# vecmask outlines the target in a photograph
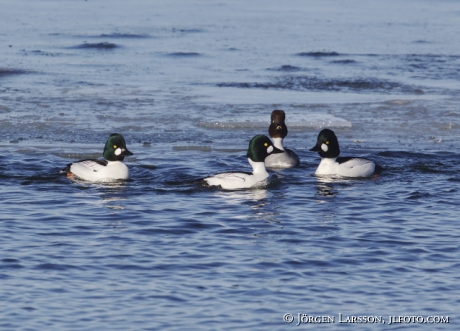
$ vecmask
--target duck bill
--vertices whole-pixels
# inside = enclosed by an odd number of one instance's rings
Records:
[[[273,123],[274,127],[275,125],[275,130],[278,131],[284,130],[283,129],[282,123],[274,122]]]
[[[128,156],[133,155],[133,153],[126,149],[123,149],[120,155],[121,156]]]
[[[312,151],[318,152],[322,151],[320,146],[319,145],[315,145],[314,147],[309,150]]]

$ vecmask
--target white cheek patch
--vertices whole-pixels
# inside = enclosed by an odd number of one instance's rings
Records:
[[[329,151],[328,150],[328,146],[327,145],[323,143],[321,146],[321,149],[325,152]]]
[[[273,152],[273,146],[269,146],[267,149],[267,153],[269,153],[269,154]]]
[[[119,156],[120,155],[122,151],[121,148],[117,148],[114,152],[115,155]]]

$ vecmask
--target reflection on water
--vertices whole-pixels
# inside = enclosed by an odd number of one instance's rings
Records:
[[[115,181],[103,183],[98,185],[98,189],[103,191],[99,193],[102,201],[102,205],[107,208],[114,210],[122,210],[126,208],[120,203],[127,200],[129,193],[126,193],[127,190],[126,181]]]
[[[115,181],[94,183],[74,178],[69,179],[64,179],[64,185],[69,185],[66,187],[72,190],[72,195],[76,198],[85,198],[86,203],[89,203],[95,206],[102,206],[114,210],[122,210],[126,208],[122,204],[123,201],[127,201],[130,195],[128,184],[126,181]],[[78,189],[77,191],[73,191],[74,189]]]
[[[333,189],[332,185],[323,183],[322,184],[318,184],[316,185],[317,189],[317,193],[319,196],[326,197],[330,197],[335,196],[337,192]]]
[[[375,180],[377,179],[373,177],[371,178],[349,178],[338,176],[315,176],[317,180],[316,186],[317,188],[317,193],[319,196],[328,197],[336,196],[340,190],[345,190],[343,189],[349,190],[353,188],[353,185],[370,179]]]
[[[336,179],[330,177],[322,176],[321,177],[317,177],[317,183],[315,184],[317,189],[317,194],[322,197],[332,197],[336,195],[338,191],[334,188],[334,184],[336,180]]]
[[[267,189],[253,189],[249,190],[244,190],[226,191],[220,190],[215,192],[215,196],[219,196],[219,197],[223,198],[224,202],[228,204],[234,205],[241,204],[248,201],[257,201],[268,198],[268,194]],[[260,204],[264,206],[264,203]]]
[[[233,206],[241,205],[247,207],[251,213],[232,214],[232,218],[250,221],[261,221],[271,223],[280,223],[278,219],[279,213],[278,209],[279,205],[276,198],[274,200],[274,193],[266,189],[255,189],[251,190],[229,191],[220,191],[215,194],[224,200],[226,204]]]
[[[117,202],[128,200],[124,197],[107,197],[102,199],[104,203],[102,205],[110,209],[117,210],[122,210],[126,208],[122,205]],[[117,204],[112,204],[115,203]]]

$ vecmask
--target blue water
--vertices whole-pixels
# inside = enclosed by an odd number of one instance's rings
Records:
[[[352,330],[455,330],[459,328],[460,278],[458,210],[460,174],[460,46],[456,42],[460,25],[460,3],[453,1],[267,1],[105,1],[3,0],[0,6],[0,209],[0,330],[287,330],[300,329],[333,330],[343,327]],[[246,156],[247,143],[254,135],[267,132],[272,109],[285,110],[289,134],[284,143],[302,159],[299,168],[274,171],[278,179],[266,189],[231,191],[202,188],[195,180],[227,170],[250,171]],[[60,171],[68,162],[100,155],[109,133],[121,132],[134,156],[125,159],[133,178],[123,183],[95,184],[67,180]],[[324,126],[336,131],[343,156],[358,155],[374,159],[385,171],[372,179],[333,179],[313,176],[320,157],[309,151]],[[449,323],[390,323],[390,316],[449,317]],[[298,324],[298,314],[335,317],[334,324]],[[339,316],[381,316],[385,323],[339,323]],[[296,318],[289,324],[282,319],[288,312]]]

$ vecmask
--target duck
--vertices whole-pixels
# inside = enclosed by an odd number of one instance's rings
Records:
[[[299,158],[296,153],[289,149],[283,147],[283,142],[284,138],[288,135],[288,130],[285,121],[286,116],[284,110],[273,110],[271,114],[271,123],[268,130],[270,136],[272,140],[275,147],[282,151],[282,153],[272,154],[268,156],[265,160],[265,165],[270,168],[276,168],[280,169],[287,168],[291,168],[299,166],[300,162]]]
[[[259,187],[267,184],[267,179],[269,176],[265,166],[265,160],[267,156],[278,153],[282,153],[283,151],[274,146],[271,140],[266,135],[256,135],[250,140],[247,152],[248,162],[252,166],[253,172],[227,172],[214,175],[203,179],[205,185],[211,187],[216,187],[228,190],[243,189]]]
[[[83,180],[93,182],[103,182],[115,180],[124,180],[129,179],[130,176],[128,167],[122,162],[125,156],[133,155],[133,153],[128,150],[124,139],[122,135],[117,133],[113,133],[109,137],[105,145],[103,152],[103,159],[88,159],[82,160],[68,164],[62,171],[65,172],[68,178],[72,178],[76,177]]]
[[[309,150],[317,152],[321,157],[321,161],[315,172],[315,175],[336,175],[346,177],[369,177],[376,173],[380,172],[382,168],[369,159],[358,157],[339,157],[340,151],[339,143],[337,137],[333,131],[327,128],[320,131],[318,135],[316,145]]]

